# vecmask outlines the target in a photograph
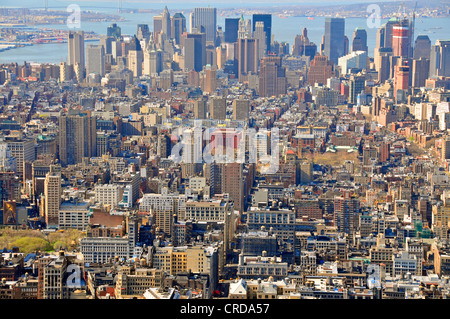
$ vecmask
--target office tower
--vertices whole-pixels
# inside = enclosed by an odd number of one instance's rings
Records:
[[[252,18],[253,24],[252,31],[255,32],[256,28],[257,22],[263,22],[265,35],[266,35],[265,40],[265,54],[268,54],[269,51],[271,51],[271,47],[272,35],[271,31],[272,23],[272,15],[270,14],[253,14]]]
[[[363,51],[367,52],[368,51],[367,40],[367,33],[365,29],[361,28],[356,28],[353,34],[352,44],[352,48],[351,50],[352,52],[357,51]]]
[[[206,36],[206,41],[209,42],[215,43],[216,38],[217,20],[217,8],[194,8],[192,15],[192,21],[191,28],[198,28],[199,26],[203,26],[205,30]]]
[[[357,102],[357,96],[363,92],[365,88],[365,77],[363,76],[357,76],[353,75],[350,77],[349,94],[349,103],[352,104],[356,104]]]
[[[243,163],[227,163],[223,165],[222,172],[223,172],[222,179],[222,193],[229,194],[229,198],[234,201],[234,210],[238,210],[240,212],[244,212],[244,191],[243,168]]]
[[[144,53],[143,70],[143,74],[146,75],[151,75],[158,74],[158,76],[163,69],[163,54],[162,50],[158,49],[159,50],[154,50],[148,51],[147,49]]]
[[[244,120],[242,121],[248,120],[250,109],[250,104],[249,100],[239,99],[235,99],[232,104],[233,112],[233,119],[236,120]]]
[[[118,208],[121,200],[122,200],[123,190],[122,186],[117,184],[106,184],[102,185],[96,185],[94,189],[95,195],[95,202],[104,205],[110,205],[112,209]]]
[[[304,28],[301,35],[297,35],[294,40],[294,44],[292,50],[292,55],[295,56],[309,56],[311,61],[314,57],[316,54],[317,50],[317,46],[309,40],[307,33],[307,29],[305,28]]]
[[[399,60],[397,65],[395,65],[394,80],[394,96],[396,101],[402,100],[404,99],[400,99],[399,95],[399,91],[404,91],[408,90],[409,86],[409,79],[410,67],[407,62],[407,60]]]
[[[249,18],[246,22],[242,14],[240,20],[239,18],[238,27],[238,39],[251,38],[253,34],[251,25],[251,21]]]
[[[442,139],[441,154],[441,160],[444,161],[448,159],[450,159],[450,138],[448,137],[446,137]]]
[[[92,73],[95,73],[101,75],[99,76],[104,76],[105,74],[105,50],[103,46],[101,45],[92,45],[92,44],[87,46],[86,51],[86,58],[87,62],[86,67],[86,74],[88,75]]]
[[[204,73],[203,90],[202,88],[203,93],[213,94],[216,91],[217,87],[217,72],[215,68],[212,68],[208,66],[207,67],[204,71]]]
[[[378,81],[383,84],[386,80],[390,78],[390,69],[391,71],[390,63],[391,59],[390,58],[392,55],[392,49],[390,48],[376,48],[375,51],[374,59],[375,69],[377,71],[378,75]]]
[[[167,69],[160,72],[160,88],[164,90],[167,90],[171,88],[173,84],[174,79],[173,74],[173,70],[171,69]]]
[[[339,58],[338,61],[338,65],[340,66],[341,70],[341,74],[346,74],[351,73],[351,68],[362,69],[360,70],[366,69],[367,65],[367,51],[354,51],[349,54]]]
[[[11,156],[16,159],[17,175],[19,177],[19,181],[24,181],[25,173],[25,162],[31,162],[35,160],[35,146],[34,139],[27,137],[18,136],[11,137],[13,136],[9,136],[4,139],[10,152]]]
[[[339,63],[337,59],[345,54],[345,19],[341,18],[326,18],[325,23],[324,46],[324,53],[328,58],[331,61],[335,64]]]
[[[180,45],[183,33],[186,32],[186,20],[185,16],[181,13],[176,13],[172,16],[171,21],[171,38],[175,39],[175,44]]]
[[[44,205],[44,210],[45,220],[48,228],[58,226],[59,222],[59,210],[61,202],[61,176],[59,172],[54,173],[50,171],[46,176],[44,184],[44,199],[43,197]]]
[[[165,6],[163,12],[161,16],[162,18],[162,23],[161,28],[162,32],[166,35],[166,38],[170,38],[172,33],[171,32],[171,17],[169,12],[167,6]]]
[[[206,114],[207,112],[207,108],[206,101],[203,99],[199,99],[194,102],[194,115],[195,119],[205,119],[207,118]]]
[[[430,66],[429,77],[450,77],[450,40],[437,40],[435,44],[431,47],[430,60]]]
[[[412,86],[415,87],[424,87],[427,79],[428,79],[429,71],[430,60],[427,58],[421,57],[418,59],[413,59],[412,64]]]
[[[226,111],[227,107],[225,98],[213,98],[211,102],[211,108],[210,115],[211,119],[218,120],[225,120],[226,118]]]
[[[239,22],[240,18],[225,18],[225,32],[224,39],[226,43],[233,43],[237,42],[238,38]]]
[[[189,71],[192,70],[199,72],[203,70],[203,68],[206,64],[206,33],[187,33],[184,42],[185,69]]]
[[[259,55],[258,50],[259,44],[257,39],[251,38],[244,38],[242,39],[238,39],[238,46],[237,50],[238,54],[237,61],[238,59],[238,78],[240,82],[246,81],[249,73],[257,74],[259,61],[258,57]]]
[[[139,40],[134,36],[129,44],[128,48],[128,69],[132,71],[134,77],[138,77],[142,75],[143,54]]]
[[[137,39],[142,40],[146,40],[149,38],[150,34],[150,33],[149,29],[148,24],[138,24],[137,26],[137,30],[136,35]]]
[[[327,56],[321,55],[316,55],[313,61],[311,61],[309,69],[307,75],[307,83],[313,86],[317,83],[322,84],[327,84],[327,79],[331,77],[335,74],[334,70],[334,66],[332,62],[328,60]]]
[[[342,195],[334,197],[334,226],[337,227],[337,231],[345,233],[349,235],[349,240],[353,243],[353,235],[356,234],[357,228],[359,223],[360,209],[360,205],[359,200],[351,195],[349,191],[344,191]]]
[[[109,36],[102,36],[100,39],[100,45],[104,47],[105,55],[112,54],[112,43],[114,39],[113,37]]]
[[[162,30],[162,15],[158,15],[160,16],[154,16],[153,19],[153,31],[154,35],[161,32]]]
[[[419,59],[422,57],[428,59],[430,58],[431,46],[431,42],[428,36],[426,35],[419,35],[416,39],[414,47],[413,58],[415,59]]]
[[[116,39],[119,39],[121,36],[121,28],[115,23],[114,23],[110,25],[112,26],[107,27],[107,35],[108,37],[112,37]]]
[[[393,56],[397,56],[401,57],[406,58],[410,57],[411,50],[410,33],[410,27],[409,20],[405,19],[402,19],[392,26],[392,42]]]
[[[286,85],[287,87],[285,67],[282,66],[282,57],[270,57],[264,57],[261,61],[259,79],[259,96],[266,97],[277,96],[281,94],[286,94]]]
[[[68,35],[68,64],[73,66],[75,72],[78,80],[80,79],[84,79],[85,63],[85,54],[84,35],[84,31],[78,31],[76,32],[70,31]]]
[[[264,30],[264,23],[261,21],[257,21],[255,24],[255,29],[253,33],[253,38],[257,39],[259,44],[258,49],[258,60],[265,56],[266,48],[266,43],[265,45],[266,38],[266,34]]]
[[[394,17],[390,19],[380,28],[383,28],[384,30],[384,42],[382,47],[387,48],[393,48],[393,28],[399,21],[399,19],[395,17]]]
[[[311,161],[307,161],[309,162],[302,162],[300,165],[300,184],[308,184],[312,182],[313,180],[313,162]]]
[[[62,165],[70,165],[80,163],[83,159],[83,157],[89,157],[96,156],[96,118],[92,117],[88,114],[78,113],[69,111],[69,114],[61,115],[59,119],[59,158]]]
[[[220,46],[216,48],[216,63],[217,69],[224,69],[227,59],[226,47]]]

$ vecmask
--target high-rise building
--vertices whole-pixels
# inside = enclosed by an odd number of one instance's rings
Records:
[[[243,163],[225,163],[222,169],[223,174],[222,179],[222,193],[226,193],[229,194],[229,198],[233,200],[234,204],[234,209],[243,212],[244,210],[244,190],[243,167]]]
[[[363,51],[367,52],[368,51],[367,40],[367,33],[365,29],[361,28],[356,28],[353,34],[352,45],[351,52],[358,51]]]
[[[414,59],[419,59],[422,57],[428,59],[430,58],[431,46],[431,42],[428,36],[426,35],[418,35],[415,41],[413,56]]]
[[[326,18],[325,23],[324,46],[324,53],[328,58],[331,61],[335,64],[339,63],[338,62],[338,58],[345,55],[345,40],[344,42],[345,34],[345,18]]]
[[[247,120],[249,116],[250,108],[250,101],[245,99],[237,99],[232,102],[233,111],[233,119],[236,120]]]
[[[206,100],[204,99],[199,99],[194,102],[194,113],[195,119],[205,119],[207,118],[206,113],[207,113]]]
[[[363,76],[357,76],[353,75],[350,77],[349,94],[349,103],[352,104],[356,104],[358,95],[363,91],[364,91],[365,85],[365,77]]]
[[[143,72],[144,75],[149,75],[160,74],[160,73],[163,69],[163,53],[161,49],[157,49],[159,50],[153,50],[149,51],[149,50],[144,51]]]
[[[450,40],[437,40],[435,44],[431,47],[430,60],[430,68],[429,77],[450,77]]]
[[[140,40],[148,40],[148,39],[150,35],[150,31],[148,25],[149,24],[138,24],[137,27],[136,37]]]
[[[410,33],[411,32],[410,28],[410,24],[408,19],[402,19],[392,26],[392,42],[393,56],[397,56],[401,57],[406,58],[410,57],[411,50]]]
[[[184,42],[184,55],[185,59],[184,61],[185,65],[185,69],[189,71],[193,70],[199,72],[203,70],[203,68],[206,64],[206,33],[187,33]]]
[[[87,62],[86,67],[86,74],[88,75],[94,73],[101,75],[99,76],[104,76],[105,74],[105,50],[103,46],[101,45],[95,45],[91,44],[87,46],[86,51],[86,58]]]
[[[227,106],[226,103],[226,99],[224,98],[216,97],[218,98],[213,98],[211,102],[211,112],[210,116],[212,119],[219,120],[225,120],[226,118],[226,110]]]
[[[140,43],[140,41],[134,36],[129,44],[128,55],[128,60],[127,58],[128,65],[128,69],[132,71],[134,77],[138,77],[142,75],[143,53]]]
[[[172,33],[171,32],[171,17],[169,12],[167,6],[165,6],[162,15],[162,32],[165,34],[166,38],[170,38]]]
[[[191,28],[199,28],[201,25],[205,29],[206,39],[207,42],[211,42],[215,43],[216,36],[217,22],[217,8],[194,8],[194,10],[191,17],[192,21]]]
[[[413,59],[412,62],[412,86],[415,87],[424,87],[427,79],[429,75],[429,70],[430,60],[426,58],[422,57],[418,58],[420,59]]]
[[[215,68],[211,68],[210,66],[207,66],[203,72],[204,72],[203,84],[202,91],[205,93],[212,94],[216,91],[217,87],[217,72]]]
[[[410,67],[407,60],[399,60],[397,65],[395,65],[394,82],[394,96],[396,101],[399,101],[400,99],[399,95],[399,91],[404,91],[408,90],[409,87]]]
[[[252,27],[252,31],[255,32],[256,30],[257,22],[263,22],[263,26],[264,26],[263,30],[265,33],[265,51],[264,53],[266,54],[271,51],[272,33],[271,34],[272,22],[272,15],[270,14],[253,14],[252,19],[253,23]]]
[[[317,47],[316,44],[312,43],[309,39],[307,35],[307,30],[305,27],[301,35],[297,35],[294,40],[294,44],[292,50],[292,55],[297,56],[309,56],[311,61],[314,57],[315,56],[317,51]]]
[[[259,61],[258,57],[259,57],[258,49],[259,45],[258,40],[253,38],[243,38],[238,40],[238,49],[237,47],[238,55],[238,78],[240,82],[244,82],[249,74],[250,73],[257,74],[258,70]]]
[[[68,35],[68,64],[73,66],[75,71],[77,74],[77,78],[84,79],[85,75],[84,76],[85,66],[85,52],[84,35],[84,31],[70,31]],[[78,64],[78,74],[75,69],[75,68]]]
[[[186,32],[186,20],[185,16],[181,13],[176,13],[172,16],[171,21],[171,38],[175,39],[175,44],[179,45],[181,44],[182,36],[183,33]]]
[[[253,32],[253,37],[258,40],[259,45],[258,50],[258,60],[262,59],[265,55],[266,51],[266,47],[265,43],[266,39],[266,35],[264,29],[264,22],[258,20],[255,24],[255,29]]]
[[[315,83],[323,84],[327,84],[327,79],[332,77],[335,73],[334,66],[332,62],[328,60],[327,56],[321,55],[316,55],[313,61],[311,61],[309,69],[307,75],[307,83],[310,85],[315,85]]]
[[[241,19],[237,18],[225,18],[225,34],[224,39],[226,43],[233,43],[237,42],[238,38],[239,20]]]
[[[351,69],[354,68],[359,69],[361,70],[366,69],[367,63],[367,51],[352,51],[351,53],[339,58],[338,61],[338,65],[340,66],[341,70],[341,74],[346,74],[350,73]]]
[[[88,114],[78,113],[69,111],[69,114],[61,115],[59,119],[59,158],[62,165],[69,165],[79,163],[82,161],[83,157],[91,157],[96,155],[96,118],[92,117]]]
[[[61,176],[59,172],[49,172],[45,178],[44,187],[44,195],[43,199],[44,203],[44,214],[47,228],[52,227],[57,227],[59,223],[59,210],[61,202]]]
[[[107,27],[107,35],[108,37],[112,37],[116,39],[119,39],[121,36],[121,28],[115,23],[114,23],[110,25],[112,26]]]
[[[282,94],[286,94],[286,86],[287,86],[285,69],[282,65],[282,58],[270,56],[271,57],[264,57],[261,61],[259,79],[259,96],[267,97],[276,96]]]
[[[334,226],[337,227],[337,231],[345,233],[349,235],[349,240],[353,243],[353,236],[356,232],[359,221],[360,211],[360,205],[359,200],[351,195],[349,191],[344,191],[342,195],[334,197]]]

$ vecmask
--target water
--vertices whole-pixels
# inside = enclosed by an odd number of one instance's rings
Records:
[[[292,47],[296,35],[301,33],[305,26],[308,31],[308,36],[319,48],[324,33],[325,17],[317,17],[313,20],[303,17],[295,17],[281,18],[274,14],[272,18],[272,32],[277,42],[287,42]],[[59,63],[67,60],[68,51],[67,43],[55,43],[51,44],[42,44],[7,50],[0,53],[0,63],[18,62]],[[100,1],[78,1],[48,0],[49,7],[58,7],[64,8],[73,3],[80,5],[81,10],[89,10],[117,14],[127,20],[118,23],[122,30],[122,34],[131,35],[136,33],[137,24],[148,24],[151,31],[153,27],[153,13],[117,13],[117,1],[106,2]],[[188,3],[177,3],[173,1],[142,3],[137,0],[133,2],[123,0],[122,8],[135,8],[163,10],[165,4],[167,5],[171,14],[179,12],[178,8],[187,8],[182,11],[186,17],[189,28],[189,15],[190,9],[212,3],[216,7],[244,7],[262,5],[267,6],[274,3],[260,0],[259,2],[241,1],[225,2],[199,1]],[[416,18],[415,38],[419,35],[428,35],[433,45],[437,39],[447,39],[448,35],[445,28],[448,23],[448,18]],[[367,18],[347,18],[345,22],[346,34],[351,44],[353,31],[358,27],[366,28],[368,40],[369,55],[373,56],[376,38],[376,28],[368,28]],[[94,32],[98,34],[105,34],[107,28],[112,22],[81,22],[81,30],[88,32]],[[17,6],[28,7],[41,5],[39,1],[21,0]],[[40,27],[65,30],[69,28],[65,25],[41,25]],[[217,24],[224,29],[225,17],[217,15]],[[287,0],[286,4],[294,4]],[[381,23],[385,23],[388,19],[384,19]],[[244,16],[245,20],[252,17]],[[438,27],[442,29],[432,29]]]

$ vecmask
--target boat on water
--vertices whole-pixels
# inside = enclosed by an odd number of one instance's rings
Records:
[[[308,20],[314,20],[316,18],[312,17],[308,17]]]
[[[280,18],[284,18],[285,19],[289,17],[286,16],[281,15],[277,16]]]

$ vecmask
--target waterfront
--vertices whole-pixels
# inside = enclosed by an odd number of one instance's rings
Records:
[[[303,28],[307,27],[309,39],[319,47],[324,33],[325,17],[317,17],[313,19],[295,16],[283,17],[273,14],[272,31],[275,41],[288,43],[291,49],[296,35],[301,33]],[[67,60],[67,43],[53,43],[51,44],[39,44],[6,50],[0,53],[0,63],[18,62],[23,63],[22,61],[44,63],[42,62],[57,63]],[[150,29],[153,30],[153,16],[160,13],[146,13],[142,12],[134,13],[117,13],[116,3],[102,3],[103,8],[97,10],[106,13],[114,12],[126,20],[118,23],[122,30],[122,34],[131,35],[136,33],[137,24],[148,24]],[[416,21],[415,35],[428,35],[433,45],[437,39],[448,39],[448,33],[444,26],[448,18],[438,18],[418,17]],[[369,55],[373,56],[373,51],[375,47],[376,27],[369,28],[368,18],[346,18],[345,29],[351,45],[353,31],[358,27],[365,28],[367,32]],[[82,22],[80,30],[87,32],[93,32],[100,35],[106,34],[106,29],[112,23],[103,21],[95,22]],[[158,9],[162,12],[164,3],[145,3],[141,8],[151,10]],[[67,31],[68,27],[64,25],[45,25],[36,25],[37,28],[46,28]],[[217,15],[217,25],[224,29],[225,16]],[[186,17],[188,29],[190,9],[180,10]],[[184,3],[177,6],[192,7],[200,5],[199,3]],[[177,12],[175,4],[168,2],[170,12]],[[80,6],[82,10],[86,10],[90,7]],[[389,19],[382,19],[381,25]],[[245,6],[241,1],[237,5]],[[247,19],[252,17],[248,15],[243,17]],[[55,1],[55,3],[67,3],[63,2]],[[48,1],[50,6],[52,1]],[[95,5],[96,1],[91,3]]]

